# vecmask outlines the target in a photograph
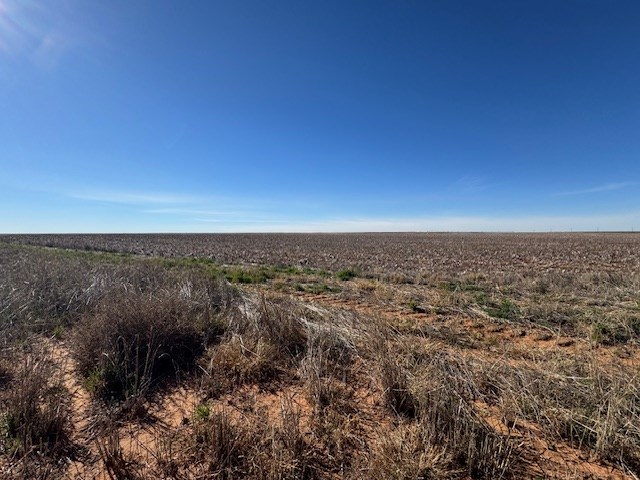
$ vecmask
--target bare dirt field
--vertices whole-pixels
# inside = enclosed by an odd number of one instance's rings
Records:
[[[466,479],[485,478],[632,479],[640,477],[640,235],[626,233],[534,234],[403,234],[107,235],[0,235],[0,475],[4,478],[175,478]]]
[[[1,240],[34,245],[169,257],[205,257],[222,264],[238,265],[242,264],[304,266],[330,270],[357,268],[370,274],[447,275],[474,272],[487,274],[558,270],[596,273],[605,271],[636,272],[640,270],[640,234],[629,233],[404,233],[355,233],[351,234],[151,234],[69,235],[0,235]]]

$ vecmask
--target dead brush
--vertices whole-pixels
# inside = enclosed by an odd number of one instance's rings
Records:
[[[355,473],[352,478],[361,480],[372,479],[406,480],[410,479],[421,480],[455,478],[460,477],[444,466],[450,463],[443,448],[429,444],[423,433],[420,424],[412,422],[402,424],[393,429],[386,429],[379,432],[369,454],[363,458],[357,459],[362,465],[355,469]]]
[[[569,362],[551,359],[536,365],[531,365],[524,368],[516,368],[504,365],[494,371],[493,381],[498,386],[501,405],[506,424],[517,424],[519,418],[533,421],[540,425],[550,440],[565,439],[576,447],[592,452],[602,459],[610,461],[636,474],[640,473],[640,383],[636,375],[621,368],[602,367],[592,359],[579,359]]]
[[[250,432],[246,431],[233,422],[227,412],[223,410],[212,412],[205,418],[197,421],[194,427],[194,442],[197,448],[200,463],[199,468],[209,476],[213,478],[231,479],[248,473],[250,451],[254,446],[255,439]]]
[[[2,327],[13,326],[12,330],[7,332],[5,339],[23,339],[34,333],[51,333],[57,326],[72,324],[88,307],[89,299],[86,294],[85,289],[89,283],[88,279],[90,267],[78,264],[69,265],[64,262],[34,252],[29,256],[20,251],[15,262],[0,262],[0,273],[3,278],[0,288],[0,311],[4,320]]]
[[[262,411],[246,416],[242,415],[238,416],[227,410],[221,409],[210,413],[194,423],[193,430],[185,439],[190,460],[184,473],[184,478],[219,478],[224,479],[243,478],[261,480],[288,480],[317,478],[318,453],[307,441],[301,430],[299,414],[290,399],[283,399],[278,423],[272,424],[266,412]]]
[[[155,382],[181,371],[188,370],[194,366],[196,358],[203,352],[202,334],[197,329],[194,317],[198,315],[198,309],[177,297],[170,295],[152,295],[140,293],[134,291],[108,298],[91,314],[82,319],[78,324],[71,344],[79,371],[86,379],[85,384],[93,394],[109,403],[117,402],[146,394]]]
[[[416,400],[409,388],[408,374],[405,369],[392,358],[387,357],[382,360],[381,367],[381,377],[384,394],[384,399],[385,403],[395,414],[405,416],[409,418],[415,418],[417,411]]]
[[[109,429],[96,439],[95,443],[104,469],[110,480],[141,480],[144,478],[140,468],[135,461],[128,459],[122,447],[119,433],[114,424]]]
[[[3,439],[0,450],[11,462],[31,456],[55,458],[69,451],[72,447],[69,437],[69,417],[68,394],[55,372],[53,355],[43,347],[36,347],[27,353],[14,352],[17,358],[13,359],[6,385],[0,392],[1,421],[0,428]]]
[[[210,325],[202,324],[201,329],[209,328],[215,336],[219,320],[235,308],[239,294],[222,279],[199,272],[180,270],[169,270],[160,265],[132,257],[125,259],[117,257],[66,251],[48,251],[40,249],[3,245],[0,249],[0,312],[4,320],[0,326],[4,330],[7,325],[21,326],[23,331],[13,328],[10,334],[22,339],[32,332],[49,333],[62,326],[69,327],[82,317],[90,313],[115,292],[123,290],[156,295],[162,291],[170,291],[193,304],[199,304],[201,312],[210,312],[211,316],[198,315],[198,321],[211,320]]]
[[[295,359],[304,352],[307,344],[307,332],[302,320],[302,316],[297,305],[291,300],[286,297],[267,297],[263,295],[255,302],[250,299],[246,301],[243,314],[231,319],[229,326],[230,333],[250,334],[261,338],[278,349],[284,356]]]
[[[250,384],[262,385],[275,380],[280,377],[286,365],[277,349],[265,340],[251,335],[232,334],[226,338],[219,344],[209,348],[199,363],[205,374],[202,378],[202,387],[208,396],[215,397],[232,390],[241,385]]]
[[[299,370],[301,378],[305,381],[310,402],[314,407],[316,414],[321,414],[323,410],[331,404],[338,402],[345,405],[346,386],[350,378],[350,367],[356,354],[355,347],[336,330],[329,325],[308,324],[309,337],[305,355],[300,364]]]
[[[307,440],[302,432],[300,412],[289,397],[283,397],[281,401],[280,424],[275,428],[273,436],[270,440],[270,448],[272,452],[280,451],[277,463],[273,465],[270,478],[297,479],[313,479],[319,476],[318,468],[320,460],[319,453]]]
[[[428,444],[443,447],[453,466],[465,469],[472,478],[503,478],[508,475],[517,457],[515,446],[509,439],[495,432],[474,409],[472,402],[480,397],[480,391],[475,383],[470,366],[465,362],[450,355],[440,353],[434,355],[429,364],[422,364],[421,369],[412,386],[418,406],[418,417]]]

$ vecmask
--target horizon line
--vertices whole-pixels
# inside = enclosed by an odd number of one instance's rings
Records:
[[[71,231],[59,232],[0,232],[0,236],[39,235],[286,235],[290,234],[315,235],[392,234],[546,234],[550,233],[571,234],[587,234],[640,233],[640,231],[632,228],[628,230],[534,230],[417,230],[395,231],[391,230],[385,231],[381,230],[363,231],[257,231],[216,232],[196,231],[191,232],[185,231],[147,231],[143,232],[123,231],[118,232],[114,231],[76,232]]]

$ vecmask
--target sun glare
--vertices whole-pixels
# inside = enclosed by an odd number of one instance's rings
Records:
[[[43,3],[30,1],[18,2],[11,0],[0,0],[0,49],[14,55],[22,55],[36,49],[50,32],[51,11]]]
[[[25,24],[25,20],[22,16],[22,6],[7,0],[0,0],[0,49],[8,53],[19,53],[28,38],[28,30]]]
[[[5,51],[8,49],[7,40],[8,34],[10,27],[7,4],[4,0],[0,0],[0,51]]]

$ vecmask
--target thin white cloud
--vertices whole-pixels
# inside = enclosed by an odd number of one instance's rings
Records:
[[[86,46],[89,38],[85,33],[81,16],[77,14],[77,6],[68,1],[57,2],[54,8],[50,3],[42,0],[25,1],[15,0],[0,0],[0,52],[12,59],[26,59],[38,68],[51,69],[55,67],[66,53],[73,49]]]
[[[545,216],[502,217],[480,216],[454,216],[406,218],[354,218],[319,220],[315,221],[268,219],[264,221],[238,218],[233,221],[213,221],[209,219],[205,222],[189,219],[179,223],[159,223],[142,219],[123,219],[121,224],[107,224],[103,221],[88,219],[80,224],[61,224],[57,219],[49,221],[45,219],[36,226],[23,219],[4,217],[0,214],[0,231],[6,232],[95,233],[127,232],[134,233],[208,233],[281,232],[393,232],[420,231],[445,232],[496,232],[601,231],[627,231],[640,229],[640,211],[607,215]]]
[[[155,208],[143,210],[143,213],[159,214],[164,215],[191,215],[198,216],[196,215],[205,216],[238,216],[247,215],[249,212],[234,210],[219,210],[211,209],[189,208]]]
[[[150,216],[180,218],[184,221],[194,221],[203,223],[238,222],[255,222],[260,223],[273,218],[275,215],[264,213],[268,202],[239,198],[186,195],[167,192],[141,192],[93,190],[89,192],[79,192],[65,193],[72,198],[86,201],[126,205],[139,208],[139,212]]]
[[[222,223],[224,222],[229,223],[229,222],[219,218],[193,218],[192,220],[196,222],[203,223]]]
[[[132,192],[110,191],[94,191],[90,192],[73,192],[68,194],[70,197],[83,200],[122,204],[139,205],[174,205],[195,203],[200,200],[198,197],[185,195],[161,193],[146,193]]]
[[[288,215],[283,207],[263,209],[255,201],[249,206],[246,199],[200,197],[167,193],[156,193],[93,191],[89,193],[72,193],[71,197],[85,200],[123,204],[142,207],[141,213],[160,216],[164,215],[181,218],[183,231],[190,232],[203,231],[208,224],[215,232],[346,232],[455,231],[561,231],[629,230],[640,227],[640,212],[590,215],[523,215],[519,216],[463,215],[404,217],[348,217],[325,219],[302,218],[298,215]],[[597,191],[623,188],[632,183],[599,186]]]
[[[556,193],[552,196],[565,196],[582,195],[596,193],[619,190],[632,186],[636,184],[636,182],[621,182],[617,183],[610,183],[590,188],[585,189],[562,192]]]
[[[270,226],[277,225],[289,227],[297,224],[289,220],[283,219],[278,220],[268,215],[264,215],[263,217],[257,216],[231,218],[233,219],[225,218],[213,218],[211,217],[207,218],[197,217],[190,220],[201,223],[213,223],[231,225],[241,225],[245,227],[249,225],[261,225],[266,224]]]

